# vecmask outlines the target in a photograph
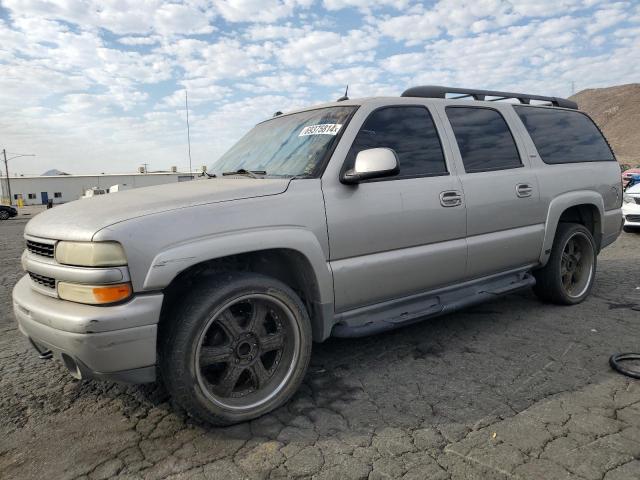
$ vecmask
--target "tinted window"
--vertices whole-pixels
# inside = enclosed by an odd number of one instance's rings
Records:
[[[447,107],[446,111],[457,141],[466,172],[477,172],[520,167],[522,164],[512,135],[507,124],[501,114],[495,110],[485,108],[469,107]]]
[[[522,107],[514,107],[530,135],[543,161],[550,164],[596,161],[605,161],[614,160],[614,156],[602,135],[591,119],[587,116],[579,112],[546,108]]]
[[[358,152],[366,149],[384,147],[393,149],[399,157],[400,173],[395,178],[446,174],[447,170],[441,144],[432,119],[427,109],[423,107],[387,107],[375,111],[369,116],[358,133],[347,157],[346,168],[352,168]]]

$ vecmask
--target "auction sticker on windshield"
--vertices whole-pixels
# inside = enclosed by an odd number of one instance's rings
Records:
[[[303,128],[299,135],[299,136],[320,135],[337,135],[343,124],[318,124],[316,125],[310,125]]]

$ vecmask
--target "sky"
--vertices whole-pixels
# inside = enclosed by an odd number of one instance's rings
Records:
[[[562,0],[446,0],[423,2],[404,0],[195,0],[165,2],[154,0],[0,0],[0,149],[37,156],[12,159],[9,173],[40,174],[53,167],[69,173],[132,172],[145,162],[150,170],[188,169],[185,94],[188,90],[193,167],[211,164],[256,123],[282,112],[339,98],[348,83],[350,98],[385,95],[396,96],[410,86],[433,84],[566,96],[581,90],[640,81],[640,1]]]

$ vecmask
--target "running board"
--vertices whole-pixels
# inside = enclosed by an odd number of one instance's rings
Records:
[[[336,315],[336,323],[332,330],[332,336],[339,337],[359,337],[383,332],[431,318],[484,302],[502,295],[535,286],[535,278],[527,269],[464,283],[458,286],[446,288],[399,299],[359,308]]]

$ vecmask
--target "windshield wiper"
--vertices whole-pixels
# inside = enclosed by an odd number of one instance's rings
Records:
[[[237,169],[239,170],[228,172],[223,172],[222,174],[223,176],[236,175],[246,175],[251,177],[252,178],[261,178],[257,175],[262,175],[262,176],[266,175],[266,171],[257,171],[259,170],[250,171],[243,168]]]

